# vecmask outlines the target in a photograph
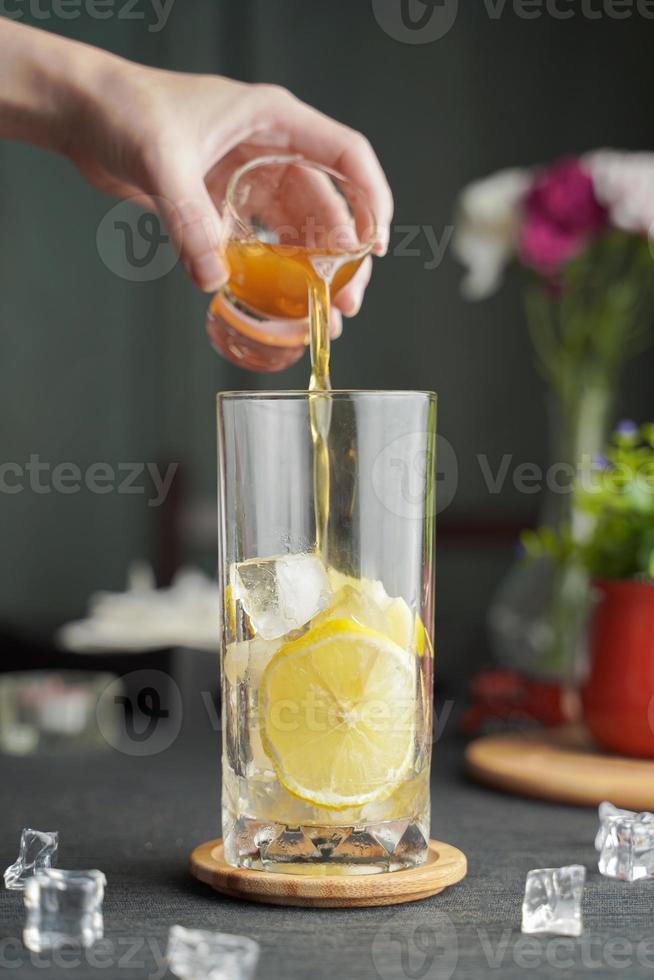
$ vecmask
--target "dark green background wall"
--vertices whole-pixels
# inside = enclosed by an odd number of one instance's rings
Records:
[[[654,22],[640,19],[520,19],[507,4],[500,19],[491,19],[483,2],[461,4],[455,24],[444,38],[428,45],[407,45],[390,38],[378,27],[368,0],[175,0],[169,22],[159,34],[148,31],[147,20],[45,20],[41,25],[145,62],[179,70],[216,71],[248,80],[279,82],[324,111],[366,132],[379,152],[396,196],[396,223],[432,226],[439,241],[451,222],[454,197],[466,181],[508,164],[526,165],[567,152],[606,145],[645,149],[654,145],[654,120],[649,99],[654,79]],[[28,147],[0,144],[0,332],[1,459],[24,463],[32,452],[49,462],[179,461],[180,491],[191,532],[182,537],[183,556],[213,567],[214,393],[224,387],[304,387],[307,362],[273,377],[247,375],[219,360],[205,340],[203,321],[207,298],[195,291],[179,268],[156,282],[133,284],[108,270],[96,250],[97,226],[113,202],[86,186],[65,161]],[[435,388],[440,395],[440,428],[458,452],[459,486],[455,501],[441,516],[439,591],[442,616],[469,642],[481,629],[486,602],[512,552],[511,535],[495,537],[493,527],[532,521],[538,502],[509,488],[500,497],[487,494],[475,457],[483,451],[495,463],[504,452],[542,464],[547,457],[544,393],[532,361],[515,274],[495,298],[469,306],[459,296],[459,270],[449,250],[437,269],[424,269],[431,256],[421,236],[422,254],[378,260],[363,310],[335,347],[333,377],[337,386]],[[129,561],[143,556],[158,560],[162,550],[161,515],[140,495],[36,494],[0,495],[0,620],[27,630],[42,630],[82,612],[90,591],[121,586]],[[628,369],[622,410],[641,418],[653,415],[650,354]]]

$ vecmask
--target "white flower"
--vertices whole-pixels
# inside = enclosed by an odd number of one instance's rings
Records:
[[[462,193],[459,200],[457,224],[453,241],[453,252],[467,268],[467,273],[462,282],[462,292],[468,299],[482,299],[497,290],[504,268],[514,254],[516,235],[520,218],[520,205],[531,179],[529,171],[513,168],[503,170],[467,186]]]
[[[601,148],[584,156],[581,161],[592,178],[597,199],[607,210],[610,223],[616,227],[626,231],[647,234],[654,239],[654,152],[627,152]]]

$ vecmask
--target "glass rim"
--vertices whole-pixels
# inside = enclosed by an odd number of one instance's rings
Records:
[[[353,396],[365,398],[394,397],[415,397],[421,399],[438,400],[437,392],[430,390],[359,389],[343,388],[320,391],[312,391],[307,389],[269,390],[229,390],[217,392],[216,397],[217,402],[235,400],[307,400],[316,396],[327,397],[349,397]]]
[[[261,166],[285,164],[296,164],[319,170],[336,180],[351,186],[363,200],[363,192],[352,180],[334,169],[328,166],[304,157],[300,154],[269,154],[253,158],[236,169],[229,178],[225,191],[224,206],[229,210],[231,217],[246,234],[250,238],[258,239],[251,229],[241,217],[233,200],[234,191],[240,179],[251,171]],[[356,254],[369,252],[377,240],[377,218],[368,204],[365,205],[372,220],[370,234],[365,242],[361,242],[361,248],[356,250]]]

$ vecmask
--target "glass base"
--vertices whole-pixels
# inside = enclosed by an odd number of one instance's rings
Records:
[[[246,817],[236,818],[225,812],[223,818],[225,858],[232,866],[289,874],[320,875],[370,874],[396,871],[414,867],[424,863],[427,857],[429,832],[416,820],[396,820],[357,826],[344,826],[288,825],[275,822],[261,821]]]

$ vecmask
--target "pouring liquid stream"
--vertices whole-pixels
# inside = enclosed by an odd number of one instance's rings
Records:
[[[331,391],[330,370],[330,319],[331,297],[340,291],[354,276],[368,249],[355,251],[237,240],[232,240],[227,245],[226,254],[231,273],[229,288],[232,296],[263,316],[275,318],[300,318],[308,316],[311,369],[309,389],[317,395],[310,399],[309,410],[313,450],[314,504],[316,535],[316,550],[327,563],[330,483],[330,461],[329,436],[332,408],[331,399],[325,393]]]
[[[330,482],[329,432],[331,421],[331,399],[322,393],[310,399],[309,406],[313,451],[314,503],[316,534],[316,550],[327,565]],[[331,388],[329,369],[330,353],[330,301],[329,282],[317,275],[309,288],[309,306],[311,373],[308,390],[318,393],[328,392]]]

